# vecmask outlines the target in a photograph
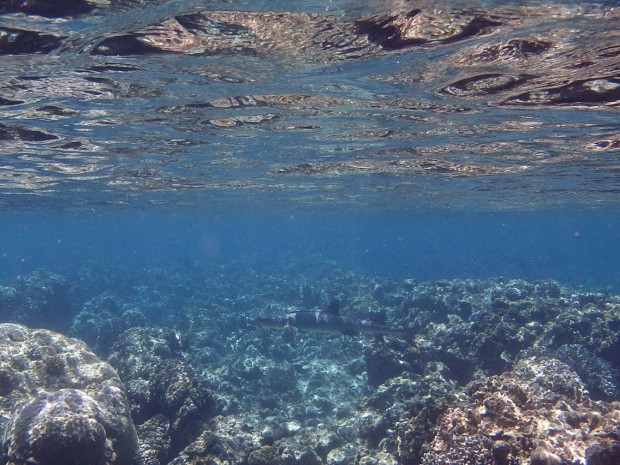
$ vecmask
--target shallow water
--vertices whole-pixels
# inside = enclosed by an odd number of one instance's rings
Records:
[[[620,98],[618,30],[620,14],[612,2],[410,4],[396,1],[235,2],[131,1],[89,2],[11,1],[0,6],[0,157],[0,196],[5,274],[46,266],[61,269],[88,259],[161,263],[190,255],[203,260],[198,243],[205,234],[217,243],[207,258],[227,260],[254,254],[281,258],[319,254],[361,267],[366,272],[433,279],[466,276],[554,277],[591,285],[618,286],[618,102]]]
[[[341,207],[313,210],[230,209],[160,208],[155,209],[82,212],[5,212],[0,230],[0,252],[1,276],[8,278],[42,268],[75,276],[85,265],[96,264],[141,268],[188,266],[192,263],[225,265],[235,262],[257,269],[279,263],[285,269],[288,263],[306,260],[310,266],[318,260],[335,261],[353,272],[396,279],[413,278],[421,281],[458,278],[518,277],[529,280],[547,278],[591,290],[606,288],[617,292],[620,287],[618,235],[620,223],[617,217],[598,210],[593,212],[571,210],[520,212],[461,212],[445,210],[427,212],[405,209],[394,212],[351,210],[343,211]]]
[[[617,423],[620,394],[620,118],[620,9],[616,2],[368,1],[0,0],[0,321],[46,328],[80,339],[119,373],[137,431],[142,461],[149,464],[412,465],[491,463],[597,463],[620,452]],[[61,338],[42,336],[43,346],[20,356],[14,337],[5,336],[0,371],[0,461],[47,463],[41,447],[30,449],[30,417],[11,423],[23,404],[9,404],[18,390],[26,403],[35,391],[17,386],[27,357],[33,371],[43,366],[44,393],[85,383],[63,378],[77,362],[70,349],[56,353]],[[287,324],[281,332],[259,327],[256,316],[283,322],[299,311],[319,319],[336,307],[350,321],[387,325],[392,336],[373,338],[339,326],[324,335]],[[2,325],[2,335],[29,334],[26,329]],[[28,433],[10,431],[19,422]]]

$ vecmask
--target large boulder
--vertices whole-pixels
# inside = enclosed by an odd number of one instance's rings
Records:
[[[137,463],[137,438],[122,383],[113,368],[93,354],[83,342],[48,330],[33,330],[18,324],[0,324],[0,432],[3,447],[0,452],[0,463],[11,465],[34,463],[38,465],[131,465]]]

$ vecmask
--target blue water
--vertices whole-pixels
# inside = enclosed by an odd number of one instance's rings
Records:
[[[484,278],[498,276],[528,279],[552,278],[564,283],[590,289],[620,290],[620,244],[620,218],[605,212],[576,212],[572,210],[521,212],[464,212],[442,211],[422,212],[405,209],[395,212],[371,212],[336,209],[315,211],[230,210],[217,212],[211,209],[168,209],[155,210],[122,210],[63,213],[59,212],[6,212],[1,215],[0,245],[2,277],[8,278],[43,267],[51,271],[73,275],[89,263],[136,268],[170,268],[192,264],[229,264],[235,262],[258,269],[280,263],[284,267],[290,261],[335,261],[344,267],[367,275],[428,280],[463,278]]]
[[[7,279],[41,267],[74,275],[86,262],[161,268],[189,262],[242,262],[252,266],[296,260],[333,260],[364,274],[428,280],[501,275],[529,279],[548,277],[579,286],[619,288],[618,200],[620,194],[618,116],[620,61],[614,34],[620,21],[616,2],[497,2],[419,3],[422,10],[406,15],[409,5],[386,1],[319,0],[300,4],[278,1],[245,2],[119,1],[109,3],[71,2],[62,5],[43,0],[0,4],[0,226],[1,274]],[[397,30],[404,18],[413,21],[407,29]]]

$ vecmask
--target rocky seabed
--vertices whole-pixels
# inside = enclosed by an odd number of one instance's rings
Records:
[[[319,260],[315,263],[268,264],[251,268],[237,263],[207,267],[133,270],[87,266],[74,277],[41,270],[6,280],[0,287],[0,465],[439,465],[620,465],[620,297],[608,291],[571,288],[552,280],[490,279],[458,279],[427,282],[371,277],[341,268],[338,264]],[[325,308],[333,298],[341,301],[341,314],[362,319],[382,314],[390,326],[412,328],[411,337],[361,337],[300,332],[292,338],[254,324],[255,316]]]

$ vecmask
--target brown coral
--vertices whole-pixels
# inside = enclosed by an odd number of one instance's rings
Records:
[[[447,411],[441,419],[439,429],[422,461],[423,465],[437,465],[441,464],[464,465],[475,463],[481,465],[491,465],[515,463],[525,463],[533,465],[592,464],[601,456],[606,457],[617,452],[613,447],[603,444],[601,438],[613,436],[620,413],[620,403],[593,402],[577,375],[566,365],[554,359],[532,357],[520,361],[512,372],[488,378],[485,382],[475,383],[470,387],[467,400]]]

